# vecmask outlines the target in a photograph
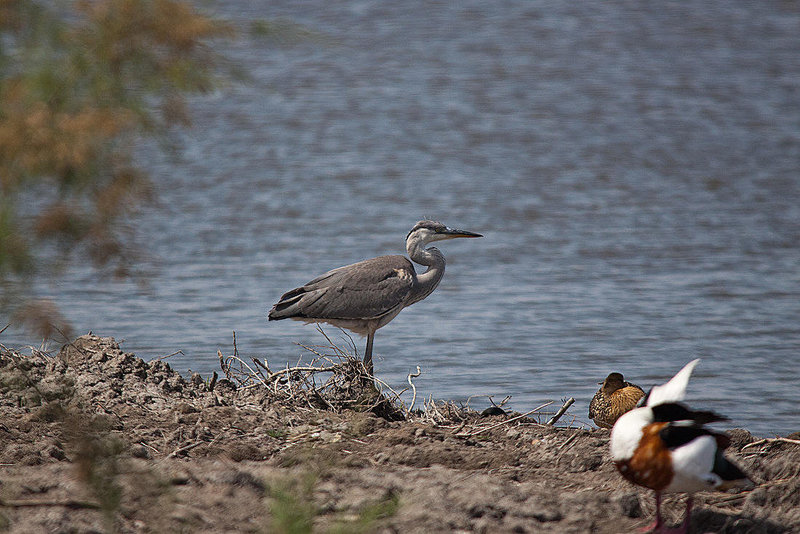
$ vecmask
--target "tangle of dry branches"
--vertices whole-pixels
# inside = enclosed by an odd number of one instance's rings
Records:
[[[361,359],[357,357],[354,342],[345,332],[350,343],[344,349],[332,341],[320,326],[316,328],[327,341],[327,345],[311,346],[298,343],[311,356],[309,361],[304,362],[301,356],[293,366],[286,362],[284,367],[272,369],[267,359],[247,358],[240,356],[234,331],[233,337],[234,353],[226,357],[218,350],[220,367],[226,379],[243,389],[259,388],[273,399],[282,402],[297,402],[313,408],[337,411],[352,409],[374,412],[390,419],[403,419],[408,410],[403,407],[400,397],[405,390],[398,393],[383,381],[369,374]]]

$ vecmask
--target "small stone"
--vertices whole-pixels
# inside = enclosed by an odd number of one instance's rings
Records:
[[[235,392],[237,389],[236,385],[228,379],[219,379],[216,384],[214,391],[221,394]]]
[[[22,465],[30,466],[42,464],[42,457],[38,452],[34,452],[27,455],[21,458],[19,462]]]
[[[66,455],[62,448],[54,445],[47,450],[47,454],[51,457],[59,461],[62,461],[66,459]]]
[[[248,443],[233,443],[226,451],[229,458],[235,462],[240,462],[245,460],[256,461],[262,461],[266,459],[266,454],[255,445]]]
[[[180,402],[176,405],[175,409],[178,413],[185,414],[194,413],[198,411],[197,409],[188,403],[184,402]]]
[[[341,442],[342,438],[341,434],[332,432],[326,430],[322,430],[317,437],[322,441],[326,443],[332,443]]]
[[[601,467],[603,460],[601,455],[580,455],[573,458],[573,459],[570,463],[570,472],[579,472],[594,471]]]
[[[623,515],[630,518],[640,518],[643,514],[639,497],[637,493],[633,492],[624,494],[617,498],[617,503]]]
[[[537,521],[542,522],[557,522],[562,520],[563,516],[559,510],[543,510],[534,514],[533,516]]]
[[[263,481],[248,472],[242,471],[237,471],[229,478],[229,483],[230,483],[236,486],[248,488],[258,493],[263,493],[265,489],[265,485]]]
[[[169,480],[170,484],[175,485],[186,485],[190,483],[191,478],[188,474],[184,473],[180,473],[172,476]]]
[[[767,504],[768,496],[766,488],[762,487],[758,487],[751,491],[745,500],[746,504],[758,507],[763,507]]]
[[[548,502],[544,502],[539,499],[533,498],[521,503],[517,506],[517,514],[523,517],[529,517],[534,519],[539,522],[556,522],[561,520],[563,516],[556,503]]]
[[[131,456],[135,458],[144,459],[151,459],[151,454],[148,448],[142,445],[138,445],[131,448]]]
[[[490,517],[494,519],[502,519],[506,514],[506,510],[494,506],[490,504],[475,504],[468,510],[469,516],[473,518]]]
[[[522,435],[522,431],[518,428],[510,428],[506,433],[506,438],[514,440],[518,439]]]

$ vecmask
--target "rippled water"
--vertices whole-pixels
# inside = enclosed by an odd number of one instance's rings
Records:
[[[248,2],[232,0],[209,5],[242,29],[242,39],[221,49],[253,78],[192,102],[195,122],[176,157],[142,149],[142,161],[159,185],[161,201],[135,220],[137,234],[154,258],[155,273],[146,285],[101,281],[89,270],[76,269],[40,289],[57,300],[78,329],[128,340],[122,346],[146,359],[182,350],[168,361],[179,369],[208,373],[217,368],[216,351],[230,352],[232,331],[236,329],[240,353],[293,363],[304,351],[293,343],[323,343],[315,328],[290,321],[266,324],[266,311],[281,293],[331,268],[376,255],[403,252],[403,237],[424,215],[486,235],[484,239],[442,243],[449,269],[435,294],[402,313],[376,335],[376,373],[394,386],[403,387],[407,373],[421,365],[420,395],[459,400],[475,394],[513,395],[511,407],[524,412],[545,401],[575,396],[573,412],[583,420],[597,382],[613,369],[645,387],[664,380],[692,358],[703,357],[688,398],[762,435],[800,430],[800,52],[800,11],[792,2],[474,2]],[[252,21],[279,19],[313,30],[311,35],[275,40],[248,32]],[[7,331],[3,343],[25,339]]]

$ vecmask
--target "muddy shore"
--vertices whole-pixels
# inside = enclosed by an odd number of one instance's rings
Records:
[[[581,532],[614,533],[633,531],[653,521],[654,505],[651,492],[629,485],[617,473],[608,456],[609,430],[546,426],[526,417],[503,423],[516,414],[488,416],[443,405],[436,417],[418,415],[407,420],[351,409],[323,409],[306,399],[281,400],[263,387],[242,388],[225,378],[211,383],[210,377],[183,377],[162,361],[146,362],[120,349],[113,339],[86,335],[63,347],[58,354],[21,354],[12,350],[0,350],[0,532],[24,533],[165,532],[516,532]],[[698,493],[690,532],[761,533],[800,532],[800,448],[793,434],[785,440],[763,440],[742,429],[730,429],[732,444],[727,453],[759,484],[747,493]],[[682,517],[684,496],[668,496],[664,506],[668,523],[677,524]]]

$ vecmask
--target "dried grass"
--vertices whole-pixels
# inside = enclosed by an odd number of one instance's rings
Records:
[[[358,355],[355,343],[347,332],[340,329],[344,343],[337,343],[317,324],[318,331],[326,342],[320,345],[307,345],[296,343],[311,356],[306,362],[302,356],[293,366],[287,363],[281,368],[272,369],[267,359],[245,358],[239,354],[235,331],[233,335],[233,354],[224,357],[218,350],[220,367],[226,379],[240,388],[256,391],[267,397],[267,402],[294,405],[312,409],[340,413],[346,410],[370,412],[390,420],[404,420],[451,428],[459,435],[477,435],[499,426],[540,425],[551,424],[564,413],[571,403],[567,398],[560,412],[545,412],[541,410],[553,403],[548,402],[522,414],[506,414],[506,419],[500,423],[496,418],[488,419],[469,406],[471,400],[478,397],[487,397],[493,406],[500,409],[512,398],[508,395],[498,405],[490,395],[473,395],[464,403],[436,400],[431,396],[421,402],[421,408],[417,408],[417,389],[412,380],[421,374],[420,366],[407,375],[408,388],[397,391],[383,381],[369,373]],[[574,426],[577,417],[567,413],[568,426]],[[408,406],[402,397],[410,391],[411,398]]]

